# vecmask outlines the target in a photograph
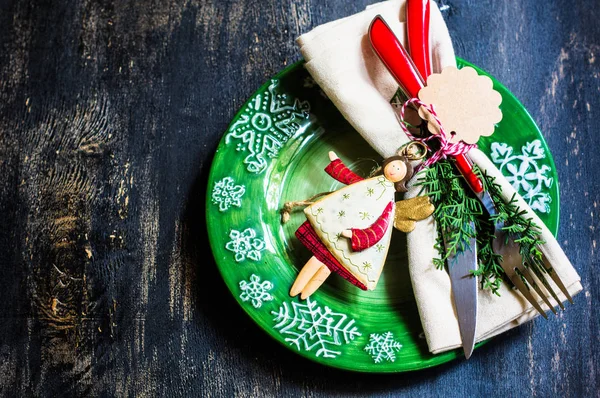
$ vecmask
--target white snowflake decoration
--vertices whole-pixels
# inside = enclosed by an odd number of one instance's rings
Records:
[[[546,158],[546,156],[540,140],[535,140],[522,146],[520,154],[513,154],[513,148],[504,143],[492,143],[491,148],[491,158],[493,162],[497,164],[500,170],[515,189],[519,193],[532,209],[536,210],[542,213],[549,213],[551,200],[550,194],[546,191],[553,185],[553,178],[549,176],[551,169],[548,165],[544,164],[539,165],[538,161]]]
[[[236,150],[240,152],[247,152],[248,154],[244,159],[243,163],[247,165],[247,170],[253,173],[262,173],[268,166],[267,158],[276,158],[280,149],[301,127],[303,122],[309,120],[310,103],[296,99],[289,101],[286,94],[278,94],[276,89],[280,81],[273,79],[267,90],[258,94],[250,100],[237,121],[230,127],[224,141],[227,145],[236,141]]]
[[[242,291],[239,298],[244,302],[250,301],[254,308],[260,308],[264,301],[273,301],[273,296],[268,292],[273,288],[273,284],[267,280],[261,282],[261,278],[254,274],[252,274],[249,281],[244,280],[240,281],[239,286]]]
[[[256,233],[252,228],[248,228],[243,231],[232,230],[229,235],[231,240],[225,244],[226,249],[235,253],[235,261],[239,263],[247,259],[257,261],[261,259],[261,252],[266,246],[264,241],[257,237]]]
[[[367,346],[365,346],[364,350],[371,355],[375,363],[379,363],[384,360],[394,362],[396,358],[396,352],[402,348],[402,345],[394,339],[393,333],[389,332],[382,334],[375,334],[377,333],[370,334],[369,342]]]
[[[235,181],[230,177],[226,177],[215,183],[212,193],[212,203],[217,204],[221,213],[227,210],[232,206],[241,207],[242,201],[242,197],[245,193],[245,187],[242,185],[235,185]]]
[[[282,335],[286,336],[285,341],[295,346],[299,350],[311,351],[316,348],[316,357],[322,356],[326,358],[334,358],[342,352],[334,349],[348,343],[361,334],[355,325],[355,321],[344,314],[334,312],[327,306],[322,307],[315,301],[309,298],[304,302],[283,302],[278,311],[272,311],[276,323],[274,328],[279,330]]]

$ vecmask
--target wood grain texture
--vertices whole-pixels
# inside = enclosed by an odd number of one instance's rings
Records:
[[[231,299],[212,261],[204,224],[205,185],[214,148],[240,105],[268,78],[300,57],[293,39],[320,24],[360,11],[369,1],[318,0],[56,1],[5,1],[0,2],[0,212],[4,221],[0,233],[0,395],[181,396],[435,396],[598,396],[600,360],[598,241],[600,189],[597,176],[600,165],[597,140],[600,114],[600,13],[597,1],[459,0],[440,2],[459,56],[491,72],[521,100],[539,124],[554,155],[560,179],[561,213],[559,239],[581,276],[585,290],[567,312],[547,322],[539,320],[509,332],[476,351],[472,358],[421,372],[388,376],[348,374],[309,363],[267,338]]]

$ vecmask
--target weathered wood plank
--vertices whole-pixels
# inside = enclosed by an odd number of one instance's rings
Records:
[[[370,1],[315,0],[255,1],[67,1],[3,1],[0,6],[0,210],[4,223],[0,231],[0,311],[0,395],[30,395],[309,396],[468,395],[597,396],[599,359],[598,300],[600,293],[597,246],[599,187],[596,176],[600,161],[594,141],[600,115],[600,28],[597,23],[600,13],[594,1],[442,1],[443,9],[459,56],[474,62],[496,76],[525,104],[541,127],[555,158],[561,184],[561,215],[560,240],[582,276],[585,291],[562,317],[546,322],[538,321],[505,334],[477,351],[472,359],[408,375],[381,376],[354,375],[314,365],[273,342],[244,315],[227,292],[211,259],[204,224],[204,193],[212,154],[232,115],[260,84],[299,57],[293,39],[317,25],[362,10]]]

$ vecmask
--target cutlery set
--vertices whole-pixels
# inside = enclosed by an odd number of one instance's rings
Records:
[[[408,0],[406,5],[408,52],[381,16],[374,18],[369,28],[369,38],[373,49],[395,79],[407,98],[415,98],[432,72],[429,49],[429,22],[430,6],[428,0]],[[538,260],[527,254],[524,258],[520,252],[519,238],[507,232],[503,221],[494,223],[494,238],[493,247],[495,254],[503,256],[500,265],[515,287],[532,306],[546,319],[547,315],[539,302],[540,298],[554,314],[558,313],[550,300],[550,295],[564,311],[564,307],[549,279],[551,279],[570,302],[573,302],[571,296],[545,256]],[[447,260],[447,267],[451,282],[453,300],[456,311],[464,353],[467,360],[471,355],[475,344],[477,323],[478,281],[472,272],[478,268],[477,247],[476,236],[468,238],[468,244],[452,253]],[[472,192],[492,219],[498,214],[495,204],[479,176],[475,173],[471,159],[467,153],[453,156],[453,162]],[[476,230],[472,222],[465,229],[472,231]]]

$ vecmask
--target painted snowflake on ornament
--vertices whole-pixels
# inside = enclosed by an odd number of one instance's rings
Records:
[[[229,129],[228,133],[225,137],[225,144],[235,143],[236,151],[246,153],[243,163],[249,172],[258,174],[263,172],[268,167],[268,159],[277,157],[280,149],[302,126],[309,119],[310,105],[307,101],[301,101],[296,98],[289,100],[286,94],[279,94],[277,88],[279,83],[278,79],[273,79],[267,90],[258,94],[249,101],[239,118]]]
[[[551,196],[547,190],[552,187],[553,182],[553,178],[549,176],[551,172],[551,167],[546,164],[540,163],[546,156],[540,140],[535,140],[522,146],[520,154],[514,152],[513,148],[505,143],[492,143],[491,148],[491,159],[495,163],[506,178],[532,209],[544,213],[550,213]]]
[[[285,341],[295,346],[299,350],[312,351],[316,349],[315,355],[327,358],[335,358],[342,353],[338,349],[344,344],[348,344],[361,334],[355,325],[355,321],[344,314],[335,312],[326,306],[322,307],[315,301],[309,298],[304,302],[283,302],[278,311],[272,311],[276,323],[274,328],[279,330],[282,335],[286,336]]]
[[[219,211],[224,212],[233,206],[237,207],[241,207],[242,202],[242,198],[245,193],[245,187],[242,185],[235,185],[235,181],[230,177],[226,177],[215,183],[212,193],[212,203],[213,203],[219,206]]]
[[[235,261],[239,263],[247,259],[258,261],[261,259],[261,251],[265,249],[265,243],[262,239],[258,238],[256,233],[252,228],[248,228],[243,231],[232,230],[229,235],[230,241],[226,243],[225,247],[226,249],[235,253]]]
[[[240,281],[239,286],[242,291],[239,298],[244,302],[250,301],[253,307],[257,309],[261,307],[264,301],[273,301],[273,296],[268,292],[273,288],[273,284],[267,280],[261,282],[261,278],[254,274],[252,274],[249,281],[244,280]]]
[[[370,334],[369,343],[365,346],[364,350],[371,355],[375,363],[380,363],[385,360],[385,361],[394,362],[396,358],[396,353],[403,347],[400,343],[394,340],[393,332],[387,332],[383,334],[378,334],[376,333]]]

